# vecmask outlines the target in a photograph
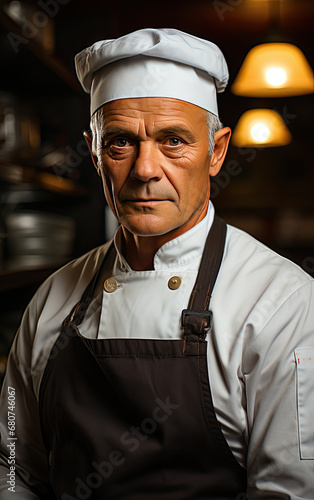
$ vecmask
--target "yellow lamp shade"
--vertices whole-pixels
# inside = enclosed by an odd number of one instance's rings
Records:
[[[298,95],[313,93],[314,87],[313,72],[304,55],[301,50],[294,45],[287,43],[265,43],[255,47],[248,53],[238,74],[231,88],[232,92],[237,95],[263,97],[274,97]]]
[[[267,109],[254,109],[246,112],[241,116],[234,130],[231,141],[234,146],[241,147],[270,147],[281,146],[291,143],[292,137],[283,120],[279,114],[273,110]]]

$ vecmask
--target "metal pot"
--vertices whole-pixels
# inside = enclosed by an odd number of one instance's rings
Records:
[[[33,157],[40,146],[40,130],[39,123],[33,111],[30,107],[22,107],[15,96],[11,94],[0,92],[0,157],[7,160]]]
[[[75,234],[75,222],[70,218],[65,216],[33,211],[21,212],[17,212],[8,213],[5,218],[5,222],[7,231],[7,245],[9,261],[19,262],[27,266],[30,265],[56,262],[71,255]]]

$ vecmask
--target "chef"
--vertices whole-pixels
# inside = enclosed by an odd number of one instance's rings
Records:
[[[29,304],[11,350],[1,397],[1,500],[15,498],[26,499],[166,500],[177,499],[230,500],[261,499],[314,500],[314,329],[313,280],[303,270],[238,229],[228,226],[216,214],[210,199],[210,178],[218,173],[224,161],[231,132],[219,122],[216,95],[227,85],[228,73],[224,56],[215,44],[174,29],[143,29],[114,40],[99,41],[76,56],[77,75],[85,90],[91,94],[91,131],[86,137],[94,164],[102,180],[106,199],[120,225],[113,240],[65,266],[45,281]]]

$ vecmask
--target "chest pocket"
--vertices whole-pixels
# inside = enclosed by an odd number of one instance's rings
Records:
[[[309,348],[303,348],[295,350],[295,356],[297,371],[297,402],[298,418],[299,440],[300,455],[301,459],[314,460],[314,428],[313,424],[314,420],[314,407],[313,403],[314,399],[314,347]]]

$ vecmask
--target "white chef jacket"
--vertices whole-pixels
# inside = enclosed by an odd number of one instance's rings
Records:
[[[213,328],[208,340],[208,367],[214,406],[223,432],[235,457],[248,470],[248,499],[314,499],[314,324],[313,279],[297,266],[274,252],[244,232],[228,225],[224,255],[210,305],[213,315]],[[7,425],[8,387],[15,388],[16,406],[16,438],[15,455],[17,471],[15,490],[19,498],[38,500],[37,492],[44,492],[47,481],[46,455],[41,438],[38,415],[38,398],[41,380],[52,348],[60,332],[61,323],[77,302],[102,261],[109,247],[107,243],[65,266],[46,280],[28,306],[10,353],[1,399],[0,500],[12,499],[12,492],[8,492]],[[180,312],[186,308],[196,277],[206,238],[214,217],[214,208],[210,202],[208,214],[197,226],[161,247],[155,255],[153,271],[133,271],[120,252],[120,229],[116,232],[114,249],[110,254],[92,302],[80,327],[81,334],[92,338],[129,337],[172,339],[181,338]],[[108,277],[114,278],[118,286],[112,294],[105,291],[104,282]],[[179,276],[182,280],[179,288],[172,290],[167,285],[172,276]]]

